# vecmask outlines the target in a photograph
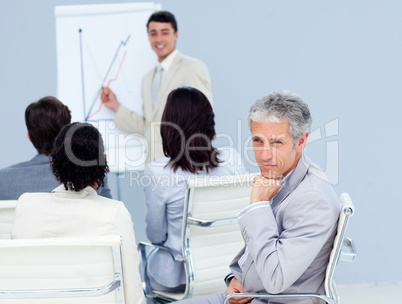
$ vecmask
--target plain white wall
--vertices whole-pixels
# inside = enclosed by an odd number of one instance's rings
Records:
[[[276,89],[289,89],[299,94],[309,104],[313,117],[313,130],[321,129],[322,139],[311,143],[307,148],[308,155],[325,169],[328,161],[332,175],[339,177],[335,189],[338,193],[349,192],[356,206],[356,215],[352,220],[348,233],[356,242],[359,255],[356,264],[340,264],[337,276],[338,283],[377,283],[402,281],[402,265],[399,261],[402,251],[400,240],[402,205],[398,194],[401,167],[398,157],[402,144],[395,125],[401,111],[402,55],[401,22],[402,1],[394,0],[321,1],[317,0],[218,0],[189,1],[185,0],[161,0],[162,7],[175,13],[179,27],[178,49],[183,53],[203,60],[209,68],[213,86],[217,133],[229,134],[242,150],[248,134],[246,119],[249,106],[258,98]],[[109,1],[57,0],[1,0],[2,16],[0,20],[0,86],[1,90],[0,133],[0,168],[34,157],[35,150],[26,138],[24,111],[28,104],[46,95],[56,95],[56,63],[54,5],[107,3]],[[138,241],[145,239],[143,191],[127,176],[120,179],[123,200],[132,214]],[[326,136],[325,125],[336,119],[339,127],[331,137]],[[115,198],[117,191],[117,178],[110,176],[110,184]],[[330,140],[338,144],[338,149],[326,145]],[[257,171],[256,166],[246,163],[249,171]]]

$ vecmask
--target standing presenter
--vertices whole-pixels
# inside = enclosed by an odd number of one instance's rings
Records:
[[[205,64],[199,60],[182,55],[176,48],[176,41],[178,38],[178,33],[177,24],[174,15],[166,11],[159,11],[151,15],[147,23],[147,31],[151,47],[158,57],[158,61],[155,67],[150,70],[142,79],[142,88],[143,116],[142,116],[119,103],[114,93],[108,88],[103,88],[101,96],[101,99],[105,106],[116,113],[114,119],[117,126],[122,129],[131,133],[137,133],[145,136],[148,142],[147,157],[147,163],[151,162],[164,156],[163,154],[162,141],[160,133],[160,122],[165,106],[168,94],[174,89],[184,86],[192,87],[196,88],[205,94],[208,100],[212,101],[212,97],[209,72]]]

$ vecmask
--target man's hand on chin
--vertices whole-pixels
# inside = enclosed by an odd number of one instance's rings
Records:
[[[268,201],[272,199],[278,192],[280,188],[281,184],[282,176],[278,177],[273,176],[271,177],[265,177],[261,175],[254,176],[252,191],[250,197],[250,202],[253,203],[264,201]]]

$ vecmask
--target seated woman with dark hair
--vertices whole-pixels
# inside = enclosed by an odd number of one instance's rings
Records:
[[[215,136],[215,129],[214,114],[210,103],[203,93],[194,88],[183,87],[174,90],[169,94],[164,112],[162,117],[161,132],[165,157],[153,162],[145,169],[144,181],[148,182],[145,186],[146,212],[146,233],[148,238],[152,243],[162,245],[181,252],[181,234],[183,214],[185,189],[189,179],[209,176],[226,176],[245,173],[244,167],[240,162],[240,158],[237,152],[232,149],[218,150],[211,143]],[[147,257],[147,274],[150,280],[151,287],[155,290],[168,291],[184,291],[186,280],[183,264],[174,262],[168,251],[160,250],[154,250]]]
[[[40,238],[107,235],[117,234],[122,236],[122,259],[124,278],[124,290],[126,303],[137,304],[143,303],[144,299],[138,268],[139,260],[131,217],[123,203],[97,195],[97,189],[103,185],[108,168],[104,153],[103,141],[98,130],[90,124],[74,123],[64,127],[57,136],[51,156],[51,165],[53,173],[62,184],[50,193],[25,193],[18,199],[14,224],[12,230],[12,238]]]

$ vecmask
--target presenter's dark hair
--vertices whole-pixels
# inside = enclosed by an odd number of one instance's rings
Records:
[[[104,186],[104,181],[105,175],[108,171],[107,163],[104,154],[104,148],[102,138],[98,130],[92,125],[85,123],[73,123],[64,127],[56,138],[53,151],[51,155],[51,168],[57,180],[63,184],[66,190],[79,191],[88,186],[92,186],[96,184],[99,186]]]
[[[61,128],[71,122],[71,113],[67,106],[60,102],[57,98],[50,96],[46,96],[37,101],[32,103],[26,108],[25,115],[25,121],[31,142],[40,154],[50,155],[54,141]]]
[[[149,23],[153,21],[155,22],[166,23],[170,23],[172,26],[175,32],[177,32],[178,29],[176,20],[173,14],[167,11],[160,11],[153,13],[149,18],[147,24],[147,31],[149,27]]]
[[[211,142],[216,135],[215,130],[214,114],[210,102],[204,94],[195,88],[187,87],[182,87],[172,91],[168,96],[161,123],[161,132],[164,155],[170,157],[169,164],[175,173],[179,167],[184,171],[195,173],[204,169],[208,172],[219,165],[218,150],[212,146]]]

